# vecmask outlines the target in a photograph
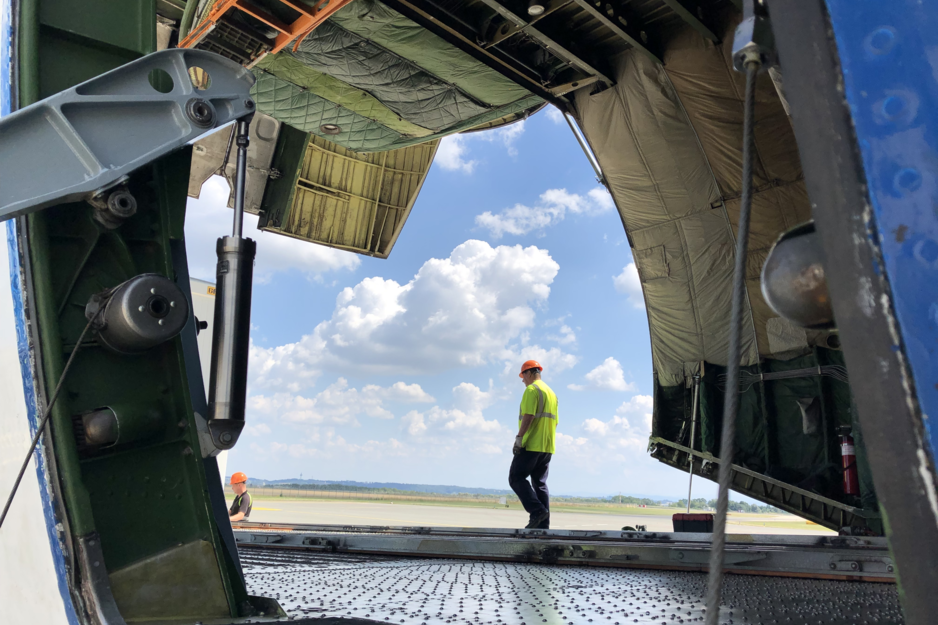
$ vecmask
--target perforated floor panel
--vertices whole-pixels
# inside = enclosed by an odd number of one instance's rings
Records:
[[[391,624],[438,625],[571,625],[585,623],[620,625],[639,623],[703,623],[706,574],[700,573],[451,560],[402,559],[393,557],[314,553],[263,548],[247,548],[240,551],[249,593],[276,598],[292,618],[329,617],[363,618]],[[721,623],[804,625],[870,625],[903,623],[896,586],[890,584],[729,575],[725,582]]]

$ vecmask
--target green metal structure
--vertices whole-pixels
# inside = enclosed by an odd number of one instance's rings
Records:
[[[222,489],[214,459],[201,459],[193,405],[204,404],[201,385],[191,389],[185,363],[184,342],[195,340],[191,321],[183,335],[139,357],[118,357],[91,341],[82,347],[53,411],[51,428],[61,511],[68,553],[75,554],[78,541],[99,536],[116,604],[125,620],[215,618],[253,613],[233,547],[230,526],[215,522]],[[61,375],[64,362],[85,324],[84,307],[90,296],[141,273],[158,273],[188,288],[183,235],[191,151],[186,148],[135,172],[128,183],[139,204],[137,213],[116,230],[108,231],[92,219],[92,207],[86,203],[63,204],[19,219],[20,246],[29,257],[22,259],[32,297],[27,306],[37,357],[35,364],[46,398]],[[156,8],[152,0],[77,3],[66,0],[24,0],[20,5],[18,68],[20,108],[156,50]],[[107,406],[136,425],[128,443],[95,449],[82,444],[80,414]],[[79,589],[79,569],[73,561],[71,588]]]

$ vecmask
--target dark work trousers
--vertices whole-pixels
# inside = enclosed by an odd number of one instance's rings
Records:
[[[509,485],[519,498],[524,509],[530,514],[538,513],[543,509],[549,510],[549,492],[547,484],[549,465],[552,455],[550,453],[522,450],[513,458],[509,472]],[[546,521],[543,528],[547,528]]]

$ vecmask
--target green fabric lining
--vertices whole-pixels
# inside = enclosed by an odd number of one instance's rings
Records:
[[[772,380],[753,384],[739,394],[739,410],[737,414],[734,463],[783,481],[837,500],[843,500],[839,479],[839,453],[835,432],[844,417],[825,409],[820,413],[817,433],[805,434],[803,418],[797,399],[824,398],[821,385],[839,387],[826,393],[847,391],[847,384],[832,379],[809,376],[797,378]],[[701,383],[700,396],[700,415],[702,450],[719,457],[724,393],[718,381],[719,376],[726,373],[726,368],[708,363]],[[841,355],[817,347],[818,356],[811,354],[787,360],[764,359],[760,365],[740,367],[740,371],[751,375],[815,367],[821,362],[837,362]]]
[[[532,95],[527,98],[504,106],[450,127],[443,131],[420,138],[409,139],[403,138],[390,145],[386,149],[397,149],[468,130],[490,121],[495,120],[512,113],[521,112],[541,104],[544,100],[537,95]]]
[[[530,92],[414,22],[381,3],[374,0],[356,0],[334,14],[329,20],[347,30],[367,39],[395,54],[409,60],[428,72],[456,86],[474,98],[492,105],[501,106],[528,97]]]
[[[283,54],[266,56],[255,65],[255,70],[262,70],[305,89],[323,98],[383,125],[403,135],[414,137],[429,136],[433,131],[404,120],[371,95],[330,76],[321,73],[303,64],[293,57]]]
[[[382,151],[402,137],[399,133],[376,122],[318,96],[276,76],[263,72],[258,72],[257,81],[250,91],[256,102],[258,110],[300,130],[315,134],[349,149],[361,152]],[[324,124],[336,124],[342,129],[338,135],[325,135],[319,128]],[[416,143],[423,139],[414,139]]]
[[[304,64],[367,92],[383,102],[390,109],[409,121],[437,132],[444,131],[453,125],[491,110],[492,106],[473,98],[451,83],[446,82],[422,69],[414,62],[393,53],[331,21],[326,21],[301,42],[296,52],[287,53]]]

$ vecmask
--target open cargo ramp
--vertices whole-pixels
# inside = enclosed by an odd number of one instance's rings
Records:
[[[246,523],[235,529],[249,592],[276,598],[291,619],[364,619],[368,622],[432,625],[570,625],[582,623],[682,623],[703,622],[709,535],[548,530],[338,526],[307,526]],[[858,580],[893,581],[885,538],[760,536],[736,535],[728,547],[729,570],[739,574],[725,578],[721,623],[876,624],[903,623],[896,585]]]

